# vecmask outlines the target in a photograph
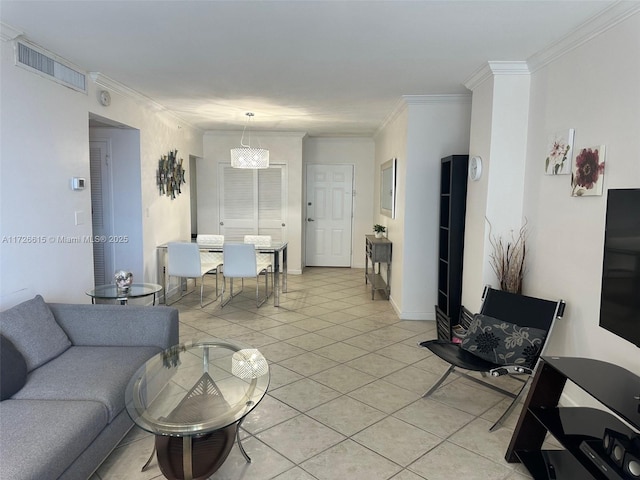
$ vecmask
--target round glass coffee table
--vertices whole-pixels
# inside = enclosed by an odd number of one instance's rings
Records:
[[[247,462],[252,462],[242,445],[239,434],[239,428],[243,420],[256,406],[266,394],[270,378],[268,363],[258,350],[236,342],[215,339],[208,341],[176,345],[151,358],[133,375],[127,387],[125,396],[126,408],[130,416],[139,427],[156,435],[155,450],[161,471],[168,479],[207,479],[222,465],[236,441]]]
[[[109,284],[97,286],[93,289],[86,292],[86,294],[92,297],[92,304],[97,299],[119,300],[121,305],[126,305],[129,299],[135,298],[139,298],[153,295],[153,305],[155,305],[156,298],[156,294],[162,290],[162,285],[151,283],[133,283],[127,291],[123,291],[114,284]]]

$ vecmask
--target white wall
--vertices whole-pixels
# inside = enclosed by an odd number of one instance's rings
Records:
[[[437,96],[406,96],[401,106],[376,137],[376,176],[375,185],[379,185],[380,165],[391,158],[398,158],[396,218],[391,219],[374,212],[374,222],[387,226],[388,238],[393,242],[391,286],[391,300],[400,318],[417,320],[422,319],[434,320],[437,290],[438,226],[440,175],[441,158],[454,154],[467,154],[470,123],[471,105],[469,96],[449,95]],[[379,191],[374,194],[375,205],[379,205]]]
[[[599,313],[606,197],[570,197],[570,176],[544,176],[543,167],[546,135],[559,129],[575,128],[574,149],[606,144],[605,188],[640,188],[640,54],[639,50],[640,12],[614,27],[610,29],[533,74],[531,84],[531,111],[525,187],[525,213],[531,224],[529,272],[526,279],[529,293],[553,298],[560,296],[568,302],[565,317],[558,324],[550,345],[550,353],[603,359],[622,366],[640,374],[640,349],[599,327]]]
[[[112,106],[103,108],[97,101],[97,92],[101,89],[88,78],[88,95],[80,93],[13,65],[13,43],[2,41],[0,95],[1,106],[0,177],[0,238],[6,240],[0,244],[0,296],[5,298],[11,293],[22,289],[43,295],[47,301],[86,303],[91,299],[84,292],[93,287],[92,245],[88,243],[63,243],[56,241],[59,236],[78,237],[91,235],[91,211],[90,188],[74,192],[70,187],[71,176],[89,177],[89,114],[93,113],[137,129],[140,133],[142,228],[143,280],[156,281],[156,246],[173,238],[189,237],[189,188],[176,200],[160,197],[156,187],[156,171],[159,157],[175,147],[186,160],[190,153],[201,156],[203,135],[138,99],[112,92]],[[44,243],[15,243],[10,240],[22,236],[43,239]],[[86,212],[83,225],[75,226],[75,211]],[[64,57],[65,52],[54,52]]]
[[[321,137],[307,137],[304,141],[304,165],[315,164],[350,164],[354,166],[354,188],[355,194],[353,198],[352,251],[351,266],[355,268],[364,268],[365,250],[364,235],[372,233],[372,229],[374,213],[374,196],[375,146],[372,138],[346,137],[337,138]],[[303,176],[303,184],[307,180]],[[304,197],[300,201],[304,203]],[[304,175],[306,176],[306,167]]]
[[[640,88],[640,61],[638,37],[640,14],[636,14],[585,42],[537,70],[531,76],[526,158],[524,180],[523,214],[529,225],[527,272],[524,283],[524,293],[551,299],[563,298],[567,303],[564,318],[557,323],[546,353],[602,359],[640,374],[640,350],[630,343],[599,327],[599,316],[606,196],[575,198],[570,196],[570,175],[552,176],[543,175],[547,135],[556,131],[571,128],[575,129],[574,149],[606,144],[605,188],[640,188]],[[474,90],[471,142],[472,154],[488,154],[487,125],[492,125],[494,84],[489,81]],[[468,198],[466,252],[480,255],[487,201],[487,187],[480,182],[469,184]],[[488,260],[486,255],[481,256],[483,265],[469,260],[468,254],[465,258],[463,300],[477,296],[470,286],[481,284]]]
[[[287,212],[286,216],[288,249],[288,273],[302,273],[302,247],[301,243],[302,229],[302,142],[304,134],[296,132],[290,133],[253,132],[254,137],[258,137],[263,148],[270,149],[270,164],[287,164],[288,197]],[[217,179],[218,163],[230,163],[230,149],[239,145],[242,132],[210,131],[204,135],[203,146],[204,153],[202,159],[198,159],[198,193],[198,227],[201,233],[219,233],[219,220]]]
[[[462,304],[471,311],[479,311],[484,284],[497,284],[497,277],[487,261],[493,253],[491,244],[500,238],[506,241],[516,238],[523,224],[527,222],[523,212],[524,196],[524,178],[526,159],[530,88],[530,77],[527,67],[520,62],[490,62],[484,70],[484,80],[473,86],[473,125],[470,143],[470,154],[482,157],[482,175],[478,181],[468,181],[467,212],[465,235],[464,270],[469,270],[473,274],[463,276],[463,293]]]
[[[374,169],[375,178],[374,183],[374,215],[373,224],[385,225],[387,238],[393,242],[392,249],[392,263],[390,300],[398,315],[402,311],[403,295],[403,280],[404,235],[406,206],[407,144],[409,113],[407,105],[404,101],[375,137],[375,153],[376,163]],[[380,214],[380,166],[392,158],[397,158],[396,193],[396,215],[395,220]]]
[[[405,210],[406,208],[402,264],[403,276],[403,298],[401,319],[435,319],[435,306],[437,302],[438,246],[439,240],[440,184],[441,158],[455,154],[469,154],[471,100],[469,96],[447,95],[410,98],[409,109]]]

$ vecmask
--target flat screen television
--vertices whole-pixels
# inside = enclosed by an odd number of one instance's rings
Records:
[[[607,196],[607,202],[604,249],[600,314],[599,325],[609,331],[640,347],[640,189],[609,189]]]

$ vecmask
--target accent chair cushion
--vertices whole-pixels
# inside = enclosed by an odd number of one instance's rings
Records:
[[[531,368],[533,367],[540,353],[546,336],[546,331],[530,327],[522,327],[512,323],[481,314],[475,314],[467,332],[462,339],[461,348],[489,362],[502,365],[519,365]]]
[[[15,347],[11,341],[3,335],[0,335],[0,401],[10,398],[22,388],[26,384],[27,368],[25,360],[21,353]]]
[[[26,360],[27,372],[31,372],[38,367],[61,354],[71,346],[71,342],[65,332],[57,323],[53,314],[41,296],[38,295],[31,299],[0,313],[0,333],[9,339]]]

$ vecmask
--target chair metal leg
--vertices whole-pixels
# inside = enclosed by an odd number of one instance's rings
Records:
[[[529,376],[524,384],[520,390],[516,395],[512,402],[502,415],[489,430],[491,432],[495,431],[503,425],[503,424],[509,417],[519,402],[525,389],[530,382],[533,376]]]
[[[233,289],[233,278],[230,278],[230,294],[229,298],[225,301],[224,299],[224,295],[226,284],[226,276],[225,278],[223,274],[223,284],[222,291],[220,296],[221,300],[221,308],[228,304],[234,297],[242,293],[243,292],[244,284],[244,279],[240,279],[242,280],[242,289],[234,294]]]
[[[187,295],[187,293],[183,293],[182,286],[182,277],[177,277],[181,280],[179,280],[179,285],[180,295],[177,299],[170,303],[168,303],[168,287],[170,283],[168,280],[166,287],[165,285],[165,306],[169,306],[174,304],[179,301],[185,296]],[[186,292],[187,288],[185,285],[185,290]],[[168,279],[172,278],[169,275]]]
[[[204,284],[204,275],[201,279],[201,283],[200,302],[200,307],[203,308],[208,305],[212,303],[214,300],[211,301],[205,304],[203,304],[203,300]]]
[[[265,297],[260,302],[259,291],[259,279],[260,275],[258,274],[256,278],[256,302],[257,308],[258,308],[266,302],[269,296],[268,293],[268,273],[269,272],[265,273]]]
[[[440,386],[453,371],[454,371],[455,367],[454,365],[450,365],[448,369],[446,371],[432,386],[429,390],[422,395],[423,399],[428,397],[440,387]]]

